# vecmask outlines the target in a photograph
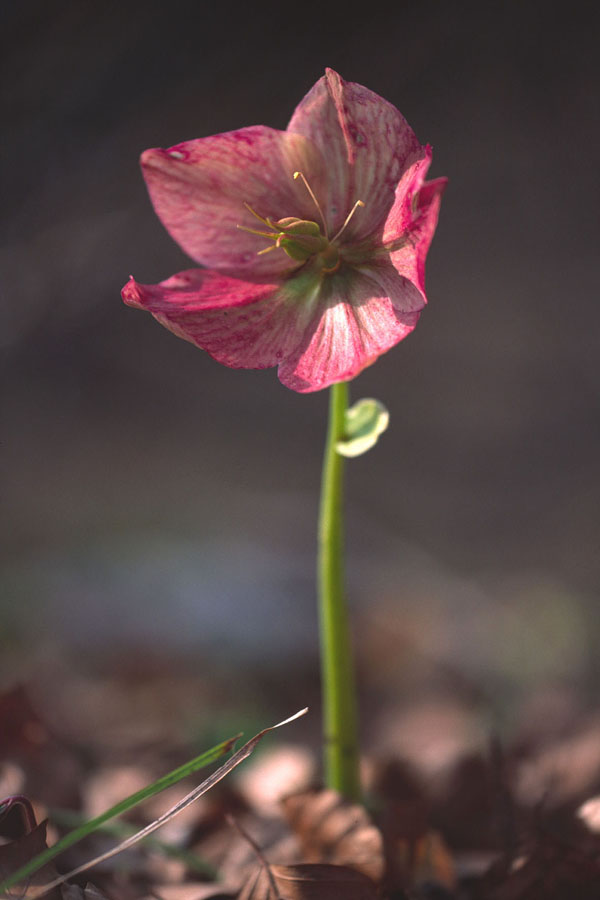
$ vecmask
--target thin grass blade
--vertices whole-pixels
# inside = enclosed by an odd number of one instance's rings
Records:
[[[117,855],[145,838],[164,825],[219,782],[243,761],[251,755],[257,745],[266,734],[295,720],[307,712],[307,707],[273,726],[265,728],[233,754],[228,761],[157,819],[110,850],[47,884],[24,893],[28,900],[37,900],[49,891],[75,876]],[[4,891],[38,869],[48,858],[47,853],[51,853],[50,859],[75,842],[72,836],[88,829],[85,834],[81,834],[75,840],[79,840],[98,827],[98,818],[105,822],[110,811],[69,834],[46,852],[39,855],[27,865],[0,884],[0,891]],[[238,737],[225,742],[207,753],[212,753],[219,748],[226,748],[219,755],[226,754]],[[169,779],[176,773],[171,773],[160,780],[165,788],[176,782]],[[131,796],[136,797],[152,789],[156,783]],[[174,772],[180,773],[191,764],[187,763]],[[145,796],[153,796],[157,791],[155,790]],[[126,800],[112,809],[122,807]],[[185,776],[180,774],[176,781]],[[95,828],[88,830],[93,823]],[[60,850],[55,849],[61,845]],[[65,844],[70,837],[70,842]]]
[[[109,809],[70,832],[50,848],[35,857],[3,881],[0,885],[0,896],[6,896],[6,891],[15,884],[22,882],[48,862],[73,845],[97,830],[108,821],[128,811],[147,799],[175,784],[187,776],[211,764],[230,751],[241,735],[239,734],[217,745],[154,782],[131,795]]]

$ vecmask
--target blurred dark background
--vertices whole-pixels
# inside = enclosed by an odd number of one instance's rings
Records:
[[[295,106],[328,65],[398,105],[421,141],[434,145],[433,175],[451,179],[428,263],[428,307],[415,333],[352,384],[353,397],[378,396],[391,410],[391,427],[374,451],[348,465],[349,589],[360,625],[363,677],[391,704],[417,685],[468,684],[512,705],[542,684],[592,695],[599,681],[597,595],[600,572],[600,396],[598,271],[598,8],[591,4],[376,3],[356,14],[338,4],[247,4],[187,2],[4,2],[0,13],[3,99],[1,246],[4,486],[2,628],[3,668],[9,676],[40,654],[70,655],[75,665],[132,654],[186,657],[231,674],[232,694],[256,667],[271,667],[283,684],[295,683],[295,665],[315,672],[314,539],[327,395],[296,395],[281,386],[274,372],[230,371],[120,302],[119,291],[131,272],[142,282],[158,281],[190,264],[154,216],[137,163],[141,150],[259,123],[284,129]]]

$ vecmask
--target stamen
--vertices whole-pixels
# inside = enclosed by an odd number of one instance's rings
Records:
[[[344,223],[340,229],[337,233],[331,240],[331,242],[335,242],[341,235],[349,223],[357,208],[366,206],[362,200],[357,200],[347,217]]]
[[[271,239],[276,241],[277,235],[270,232],[266,232],[255,229],[250,228],[242,225],[237,224],[236,226],[239,230],[243,230],[249,233],[257,235]]]
[[[262,217],[247,203],[243,202],[244,207],[256,218],[265,225],[271,228],[275,228],[269,220]],[[242,227],[241,225],[237,227]]]
[[[304,184],[320,215],[326,239],[328,239],[328,233],[327,226],[323,212],[315,195],[302,172],[296,171],[293,175],[294,180],[300,178]]]

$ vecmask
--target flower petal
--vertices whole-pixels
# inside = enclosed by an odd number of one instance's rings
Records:
[[[388,246],[400,245],[390,253],[390,259],[398,272],[416,285],[424,296],[425,284],[425,259],[437,225],[442,194],[447,184],[447,178],[439,178],[429,182],[423,182],[431,161],[431,148],[427,147],[426,157],[409,168],[397,186],[395,201],[386,221],[383,234],[383,245]]]
[[[283,384],[299,392],[307,392],[322,389],[336,382],[351,379],[411,332],[417,322],[425,301],[418,290],[386,260],[378,264],[356,270],[349,267],[345,271],[323,282],[317,305],[303,339],[295,352],[281,363],[278,374]]]
[[[182,143],[168,149],[149,149],[141,157],[142,169],[155,210],[170,234],[189,256],[205,266],[244,278],[248,273],[255,277],[267,277],[293,270],[296,265],[283,251],[274,251],[258,257],[257,252],[272,244],[268,239],[240,230],[238,225],[261,230],[266,228],[244,207],[246,202],[262,217],[276,220],[288,216],[316,220],[317,211],[303,184],[293,179],[294,171],[301,170],[309,180],[314,190],[323,192],[324,167],[319,153],[304,137],[261,126],[256,126]]]
[[[362,199],[366,208],[357,212],[347,230],[346,242],[363,240],[381,226],[394,200],[394,191],[405,169],[425,153],[402,114],[390,103],[361,85],[344,81],[334,70],[326,69],[326,75],[317,82],[297,107],[287,128],[288,132],[302,134],[318,147],[327,162],[329,195],[326,214],[332,235],[340,228],[355,202]]]
[[[174,333],[208,352],[216,360],[231,367],[259,369],[279,365],[279,377],[283,384],[299,392],[317,391],[335,382],[352,378],[415,328],[423,302],[421,294],[386,261],[359,271],[346,267],[345,274],[322,278],[309,265],[286,281],[269,284],[235,279],[214,271],[197,269],[181,272],[157,285],[141,285],[133,279],[122,290],[123,299],[129,305],[149,311],[159,322]]]
[[[250,282],[232,278],[211,270],[194,269],[181,272],[156,285],[142,285],[132,279],[122,290],[122,298],[128,305],[147,310],[163,325],[174,333],[206,351],[216,360],[230,367],[260,369],[275,366],[286,356],[293,352],[302,338],[310,317],[310,304],[299,305],[297,297],[281,283],[266,283]]]

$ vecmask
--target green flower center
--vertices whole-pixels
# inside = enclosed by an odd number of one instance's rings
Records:
[[[328,238],[327,225],[320,205],[302,172],[295,172],[294,179],[301,178],[311,197],[319,213],[323,228],[315,221],[302,219],[295,217],[285,217],[274,222],[268,218],[264,218],[245,202],[245,208],[270,231],[254,229],[237,224],[238,229],[270,239],[274,243],[259,251],[258,256],[281,248],[292,260],[304,262],[315,256],[320,260],[323,274],[332,274],[339,269],[341,262],[339,249],[337,242],[358,207],[365,206],[359,199],[353,206],[342,227],[332,239]]]

